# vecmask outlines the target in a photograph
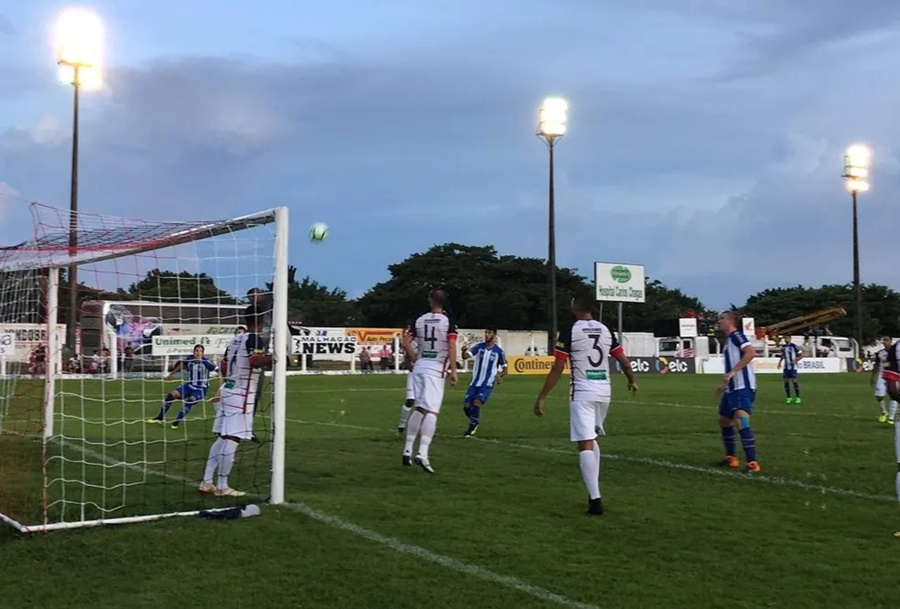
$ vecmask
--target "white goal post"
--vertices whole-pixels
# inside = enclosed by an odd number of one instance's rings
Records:
[[[288,325],[288,208],[282,207],[226,220],[159,222],[80,213],[71,232],[69,212],[33,202],[34,238],[0,250],[0,459],[0,519],[22,533],[145,521],[225,509],[252,502],[285,502],[286,388],[290,340]],[[217,466],[215,474],[242,486],[247,493],[238,499],[227,493],[197,492],[208,463],[224,463],[214,452],[218,421],[217,392],[224,380],[217,377],[223,350],[199,351],[207,364],[194,366],[182,352],[161,361],[149,332],[147,306],[179,307],[183,318],[158,330],[190,342],[196,316],[217,316],[214,321],[232,333],[228,341],[241,332],[253,288],[263,293],[265,328],[260,335],[273,360],[252,406],[253,435],[240,443],[233,467]],[[92,318],[81,310],[75,345],[68,345],[60,326],[68,321],[69,284],[62,272],[77,264],[80,294],[104,294],[124,300],[123,312]],[[47,328],[26,347],[14,334],[26,327]],[[157,374],[142,374],[136,367],[158,365]]]

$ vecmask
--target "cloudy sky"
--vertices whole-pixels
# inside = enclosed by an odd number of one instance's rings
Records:
[[[106,89],[83,95],[80,202],[82,211],[160,220],[221,218],[281,205],[292,209],[291,259],[301,273],[356,295],[388,276],[387,265],[439,242],[493,244],[504,254],[546,256],[547,150],[534,135],[538,105],[546,95],[563,95],[570,101],[570,131],[557,148],[558,261],[591,277],[593,260],[644,263],[649,274],[721,308],[767,286],[851,281],[851,201],[840,182],[843,150],[860,140],[874,149],[873,190],[861,198],[862,279],[900,287],[900,270],[893,245],[900,222],[894,190],[900,185],[900,160],[893,148],[900,135],[900,90],[895,73],[900,57],[900,4],[894,0],[826,0],[488,0],[386,0],[368,3],[346,0],[312,4],[273,0],[252,4],[235,0],[158,0],[150,4],[106,0],[91,4],[106,22]],[[0,7],[0,242],[21,241],[29,229],[24,200],[68,206],[72,89],[57,82],[51,25],[65,2],[34,0]],[[330,224],[331,235],[324,245],[309,244],[306,229],[315,220]]]

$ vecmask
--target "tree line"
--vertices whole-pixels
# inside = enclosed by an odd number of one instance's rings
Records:
[[[450,295],[449,310],[459,326],[477,328],[491,325],[510,330],[546,330],[549,309],[547,264],[544,259],[502,255],[493,247],[446,243],[415,254],[388,267],[390,278],[375,285],[360,298],[351,300],[345,290],[324,286],[308,276],[296,281],[291,273],[288,298],[291,315],[311,326],[339,327],[344,326],[401,327],[425,309],[425,296],[430,288],[441,287]],[[829,307],[843,306],[849,315],[828,325],[834,335],[851,336],[855,307],[851,285],[827,285],[814,288],[800,285],[788,288],[771,288],[750,296],[742,306],[731,306],[763,326]],[[77,286],[79,302],[88,299],[130,300],[134,299],[233,304],[241,299],[220,289],[210,275],[154,269],[139,281],[110,293],[81,283]],[[623,322],[625,331],[652,332],[657,321],[689,316],[714,320],[718,313],[707,307],[701,300],[650,276],[646,278],[646,303],[624,303]],[[863,286],[863,337],[868,344],[883,335],[900,336],[900,293],[886,286],[873,284]],[[593,288],[593,281],[568,268],[556,268],[560,320],[569,319],[569,295],[581,290]],[[60,320],[66,314],[68,285],[64,272],[61,277]],[[616,306],[605,306],[602,319],[614,328],[618,324]]]

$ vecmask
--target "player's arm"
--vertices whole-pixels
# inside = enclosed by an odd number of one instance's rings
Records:
[[[725,383],[729,382],[736,374],[748,366],[755,357],[755,350],[750,342],[742,334],[740,337],[736,336],[730,339],[741,349],[742,357],[730,371],[725,376]]]
[[[558,382],[564,370],[571,353],[571,327],[562,327],[559,332],[553,355],[555,359],[542,387],[537,396],[534,406],[534,412],[536,416],[543,416],[544,410],[544,401],[547,395],[551,392]]]
[[[877,351],[875,355],[872,359],[873,366],[872,369],[872,374],[870,380],[870,385],[874,386],[878,378],[880,370],[880,363]]]
[[[182,369],[184,360],[177,360],[170,368],[166,375],[163,378],[167,380],[171,378],[172,374]]]
[[[778,359],[777,368],[775,369],[781,369],[784,357],[784,352],[783,350],[779,352]]]
[[[451,386],[455,385],[458,379],[457,368],[457,356],[458,350],[457,345],[458,333],[454,322],[450,320],[447,333],[449,368],[449,377],[451,382]]]
[[[618,342],[615,334],[613,334],[610,355],[612,357],[618,361],[627,379],[629,392],[636,393],[638,389],[633,370],[629,359],[625,353],[624,349]]]
[[[246,345],[249,356],[249,361],[250,367],[256,369],[263,368],[263,369],[271,367],[272,363],[272,356],[265,353],[261,337],[256,333],[247,338]]]
[[[508,369],[505,353],[501,348],[500,350],[498,363],[499,369],[497,378],[498,384],[506,376]]]
[[[797,359],[796,359],[795,363],[799,363],[805,356],[802,350],[798,348],[795,347],[795,351],[797,355]]]
[[[415,337],[415,327],[413,324],[408,331],[404,332],[401,343],[404,352],[407,358],[410,363],[415,363],[416,359],[415,351],[413,350],[412,343]]]

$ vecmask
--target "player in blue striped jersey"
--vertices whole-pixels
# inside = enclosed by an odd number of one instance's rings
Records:
[[[475,434],[480,420],[480,410],[489,398],[495,383],[499,384],[507,371],[506,357],[502,348],[496,344],[496,328],[487,328],[484,335],[485,341],[475,345],[463,354],[463,359],[473,358],[474,362],[472,378],[464,398],[464,411],[469,420],[469,424],[464,434],[467,438]]]
[[[205,348],[198,344],[193,348],[193,355],[178,361],[163,379],[169,380],[173,374],[180,369],[186,370],[187,381],[180,385],[165,396],[163,404],[158,415],[147,422],[154,423],[161,423],[174,401],[181,399],[184,403],[172,426],[176,429],[194,405],[205,398],[209,388],[209,381],[210,373],[216,370],[216,366],[204,356]]]
[[[752,412],[756,394],[756,377],[751,363],[755,355],[755,349],[748,339],[739,329],[740,320],[737,313],[733,311],[724,312],[719,321],[719,327],[726,337],[723,349],[725,375],[723,384],[717,390],[717,395],[721,395],[719,410],[721,431],[726,454],[723,464],[735,469],[741,465],[736,456],[736,441],[735,426],[737,426],[747,461],[746,468],[749,473],[757,473],[761,470],[756,458],[755,437],[750,426],[750,416]]]
[[[781,347],[781,352],[779,356],[778,368],[784,366],[783,373],[784,389],[786,396],[786,403],[789,404],[793,402],[797,404],[802,404],[798,379],[798,363],[803,359],[803,355],[798,346],[791,342],[789,342]],[[791,382],[792,380],[795,398],[791,398]]]

